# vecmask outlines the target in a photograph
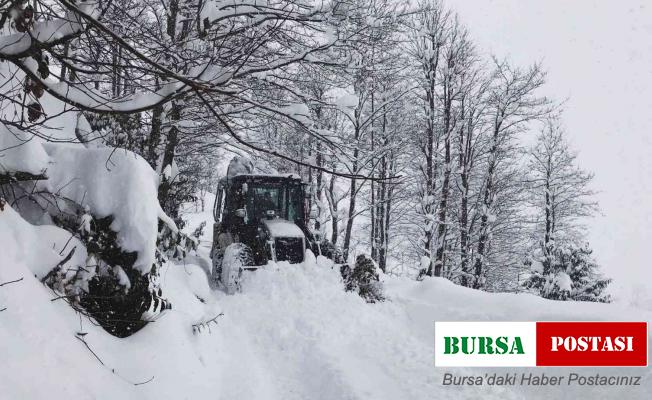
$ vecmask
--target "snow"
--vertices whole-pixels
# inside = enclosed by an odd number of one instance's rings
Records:
[[[566,291],[570,293],[572,289],[572,281],[570,277],[567,273],[562,271],[563,272],[558,272],[555,276],[554,281],[555,285],[562,291]]]
[[[83,83],[70,84],[65,82],[61,82],[52,77],[45,79],[41,79],[41,82],[48,91],[61,98],[66,98],[67,104],[82,108],[92,109],[96,111],[110,111],[133,112],[145,110],[150,108],[160,103],[164,99],[188,89],[183,82],[174,80],[161,85],[160,89],[153,91],[146,91],[138,92],[120,97],[121,98],[111,99],[104,94],[96,90],[90,85]],[[38,64],[36,60],[30,57],[22,60],[23,67],[29,70],[34,74],[38,76]]]
[[[131,283],[127,275],[123,269],[123,268],[117,265],[113,267],[113,273],[118,277],[119,283],[121,286],[125,287],[125,291],[128,291],[131,287]]]
[[[229,18],[233,18],[244,13],[259,14],[268,8],[268,2],[264,0],[209,0],[203,7],[201,13],[201,19],[208,18],[211,22],[222,19]]]
[[[163,213],[157,199],[158,177],[146,161],[139,156],[125,150],[109,148],[86,148],[81,145],[73,145],[45,143],[43,147],[50,158],[50,164],[47,170],[48,180],[38,183],[51,193],[57,193],[89,209],[91,214],[97,218],[114,217],[111,227],[117,234],[119,244],[122,249],[129,252],[139,252],[135,267],[144,273],[149,271],[154,262],[159,217],[172,227],[174,223]]]
[[[296,120],[305,124],[309,124],[311,122],[310,115],[310,110],[306,104],[300,103],[295,103],[281,108],[277,110],[279,113],[284,114],[292,118],[296,119]]]
[[[168,164],[164,169],[162,173],[163,177],[165,177],[165,179],[169,181],[172,175],[172,168],[171,164]]]
[[[281,219],[272,219],[268,220],[264,220],[262,221],[269,230],[273,237],[287,237],[302,238],[305,236],[302,230],[295,224],[285,220]]]
[[[535,273],[543,274],[544,270],[544,266],[542,262],[538,260],[533,260],[530,268],[532,272],[537,272]]]
[[[249,158],[236,156],[232,158],[228,166],[227,173],[227,178],[232,178],[239,175],[247,174],[251,174],[254,170],[254,166],[253,162]]]
[[[40,280],[65,257],[72,248],[77,247],[74,255],[69,264],[80,264],[84,262],[86,255],[84,246],[67,231],[52,225],[34,226],[25,221],[16,211],[6,203],[0,213],[0,243],[3,243],[3,251],[0,260],[0,282],[19,278],[18,274],[10,275],[11,265],[27,265],[30,271],[29,275]]]
[[[0,36],[0,55],[5,56],[13,56],[22,54],[29,50],[34,41],[42,43],[50,43],[59,40],[63,37],[71,35],[79,31],[83,28],[79,21],[79,17],[72,13],[67,13],[66,18],[62,18],[49,21],[45,21],[36,23],[30,32],[18,33]],[[88,3],[81,5],[83,11],[89,12]]]
[[[19,130],[0,123],[0,174],[4,173],[25,172],[37,175],[47,168],[48,157],[38,139]]]
[[[76,137],[80,137],[87,141],[93,139],[91,136],[93,132],[92,128],[90,124],[84,115],[80,111],[77,115],[77,121],[75,131]]]
[[[430,257],[423,255],[420,259],[420,270],[427,270],[431,263]]]
[[[359,102],[359,98],[355,95],[351,94],[346,94],[336,99],[335,104],[339,107],[343,108],[344,109],[349,108],[353,108],[357,107]]]
[[[367,305],[357,294],[344,292],[338,271],[322,260],[309,256],[304,264],[277,263],[244,276],[241,293],[231,296],[211,287],[206,275],[212,230],[207,229],[198,253],[187,258],[185,263],[167,264],[161,271],[161,288],[174,307],[130,338],[116,339],[78,315],[63,301],[49,301],[55,296],[34,277],[32,268],[41,268],[39,264],[54,265],[60,258],[58,244],[53,252],[49,240],[33,240],[25,235],[43,235],[42,227],[31,227],[7,206],[0,213],[0,241],[10,251],[0,260],[0,283],[22,277],[22,282],[0,287],[0,319],[0,357],[8,368],[0,376],[3,397],[27,399],[49,398],[54,399],[243,399],[438,399],[481,398],[492,399],[611,398],[646,399],[652,386],[650,369],[582,368],[582,374],[643,375],[642,386],[625,388],[611,387],[442,387],[443,373],[476,374],[498,372],[494,369],[436,369],[433,364],[433,320],[635,320],[652,321],[652,313],[629,307],[592,303],[554,302],[526,294],[493,294],[460,287],[444,279],[428,278],[421,282],[403,278],[383,277],[388,302]],[[188,214],[188,231],[210,218],[210,211]],[[86,333],[82,338],[105,365],[101,364],[79,339],[78,332]],[[547,374],[567,374],[569,369],[548,368]],[[193,333],[192,324],[207,323],[209,328]],[[543,370],[518,369],[523,372],[539,372]]]
[[[48,143],[38,137],[0,123],[0,174],[22,172],[38,175],[44,172],[48,179],[39,181],[36,187],[75,202],[96,218],[102,218],[110,215],[114,217],[111,228],[118,233],[119,245],[126,251],[138,252],[136,267],[143,272],[148,272],[155,259],[155,248],[159,218],[176,231],[174,223],[162,211],[157,199],[158,176],[144,159],[129,151],[107,147],[87,148],[79,143]],[[74,125],[87,132],[90,128],[86,120],[78,113],[67,113],[77,121],[73,124],[70,118],[59,117],[57,124]],[[56,138],[68,141],[74,134],[69,129],[57,134]],[[82,216],[82,229],[90,230],[90,215]]]

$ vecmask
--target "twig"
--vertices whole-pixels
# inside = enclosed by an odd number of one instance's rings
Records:
[[[200,322],[192,325],[193,330],[193,334],[200,333],[201,333],[202,328],[208,328],[210,334],[210,324],[213,323],[217,326],[217,320],[219,317],[225,315],[222,312],[220,313],[214,317],[206,321]]]
[[[121,378],[130,383],[136,386],[142,385],[150,382],[154,380],[155,376],[153,376],[146,381],[135,383],[133,383],[118,374],[115,369],[108,367],[91,348],[87,342],[82,338],[88,334],[84,332],[80,332],[76,334],[75,338],[82,342],[85,346],[102,365],[107,368],[111,370],[111,372],[117,375]]]
[[[56,297],[49,300],[52,302],[61,299],[65,299],[74,298],[78,296],[76,295],[61,295]]]
[[[63,253],[74,236],[74,234],[71,234],[67,241],[64,245],[59,254],[61,257],[63,254]]]
[[[155,379],[153,375],[149,380],[143,382],[135,383],[134,382],[134,386],[137,386],[145,384],[150,382]]]
[[[13,283],[19,282],[23,280],[23,277],[19,278],[21,279],[12,280],[14,281],[9,281],[1,283],[0,282],[0,287]]]
[[[21,278],[14,280],[1,283],[0,282],[0,287],[13,283],[16,283],[21,281],[25,278],[22,277]],[[5,307],[1,309],[0,308],[0,312],[2,312],[6,310],[7,308]]]
[[[32,181],[45,180],[48,178],[43,174],[36,175],[32,174],[23,172],[17,172],[12,174],[0,174],[0,184],[7,184],[16,182],[27,181]]]
[[[82,338],[78,336],[75,336],[75,339],[76,338],[82,342],[86,347],[95,357],[103,366],[106,366],[96,353],[92,350],[86,341]]]
[[[60,261],[53,269],[48,272],[45,277],[43,277],[41,281],[42,283],[46,283],[50,277],[54,276],[60,271],[62,266],[64,265],[71,259],[75,252],[76,248],[76,246],[72,248],[72,249],[65,258]]]

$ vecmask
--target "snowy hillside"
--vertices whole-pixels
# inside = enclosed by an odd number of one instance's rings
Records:
[[[184,264],[168,264],[161,275],[163,290],[174,306],[138,333],[126,339],[116,339],[75,312],[35,278],[42,273],[44,264],[55,265],[60,258],[59,249],[67,237],[54,229],[31,226],[22,219],[8,206],[0,214],[0,239],[5,249],[3,266],[0,270],[0,282],[24,278],[0,288],[0,327],[4,370],[0,375],[0,399],[244,399],[375,399],[492,398],[577,398],[578,393],[596,398],[622,398],[622,388],[551,388],[543,394],[535,388],[455,388],[441,386],[442,374],[452,369],[435,369],[433,362],[433,320],[652,320],[652,313],[597,303],[553,302],[529,295],[493,294],[462,288],[442,279],[433,278],[422,281],[384,277],[388,302],[368,304],[355,294],[343,292],[338,272],[314,262],[298,265],[282,264],[247,275],[242,292],[231,297],[210,287],[205,272],[211,261],[206,257],[211,243],[210,213],[189,213],[189,231],[204,220],[209,224],[197,255],[191,255]],[[645,398],[652,388],[649,370],[617,369],[614,374],[646,374],[641,387],[627,389],[627,398]],[[28,251],[22,244],[32,234],[47,238],[41,248]],[[607,373],[607,369],[596,369],[595,373]],[[478,368],[467,372],[477,374]]]
[[[652,234],[649,208],[652,143],[647,125],[650,93],[649,65],[640,46],[652,44],[652,31],[641,0],[618,13],[600,2],[581,8],[589,23],[581,29],[555,2],[502,0],[519,6],[500,17],[505,6],[469,4],[483,16],[469,26],[457,11],[459,1],[433,0],[134,0],[0,0],[0,400],[27,399],[419,400],[434,399],[646,399],[652,397],[652,368],[630,368],[435,368],[435,321],[458,321],[652,321],[652,296],[647,241]],[[463,360],[495,355],[500,363],[513,354],[533,365],[546,365],[539,339],[536,353],[516,328],[497,335],[482,323],[481,333],[447,334],[437,324],[437,351]],[[550,386],[492,385],[486,375],[519,372],[643,377],[641,386]],[[591,340],[592,350],[579,344],[582,355],[636,355],[641,366],[644,340],[620,332],[613,341],[584,334],[564,337],[565,348]],[[546,13],[572,29],[540,29]],[[452,373],[457,378],[485,377],[461,387],[443,383]],[[564,356],[576,350],[558,351],[562,336],[551,336],[548,351]],[[527,49],[550,49],[533,57]],[[623,59],[628,68],[609,64]],[[514,339],[509,353],[504,338]]]

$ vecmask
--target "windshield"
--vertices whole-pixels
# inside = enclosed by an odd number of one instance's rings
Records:
[[[303,200],[301,192],[301,187],[298,185],[287,185],[279,184],[249,184],[247,190],[247,205],[249,217],[259,219],[273,217],[278,217],[293,221],[300,219],[302,215]]]

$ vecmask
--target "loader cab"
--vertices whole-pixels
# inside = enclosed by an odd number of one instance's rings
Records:
[[[306,215],[306,189],[300,178],[295,176],[240,175],[230,178],[224,178],[219,182],[214,207],[214,220],[228,226],[235,224],[251,225],[265,219],[282,219],[297,223],[305,224],[307,220]]]
[[[307,240],[312,242],[312,237],[306,225],[306,196],[307,190],[299,177],[291,175],[253,175],[243,174],[222,179],[219,183],[214,208],[213,246],[211,252],[214,263],[231,243],[242,243],[251,251],[253,266],[265,265],[269,261],[288,261],[294,263],[303,261]]]
[[[309,209],[308,202],[310,191],[297,175],[257,175],[239,172],[243,169],[232,160],[228,171],[237,170],[240,174],[230,174],[219,181],[213,212],[215,221],[213,229],[213,241],[211,251],[212,266],[211,275],[219,286],[223,287],[229,295],[238,290],[240,279],[244,271],[253,271],[272,262],[286,262],[291,264],[304,263],[307,250],[311,250],[315,255],[328,257],[340,264],[337,249],[313,234],[307,226]]]

